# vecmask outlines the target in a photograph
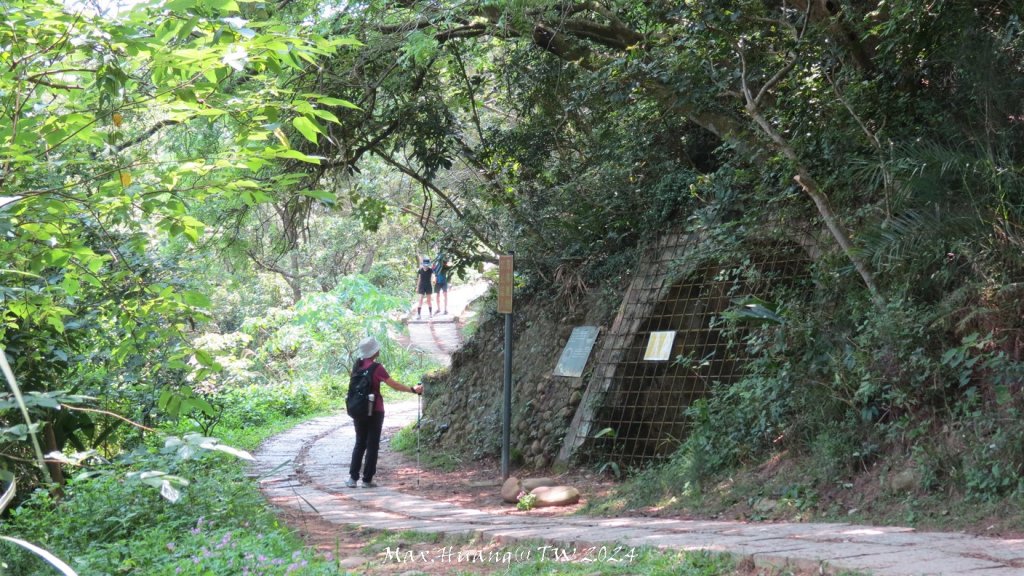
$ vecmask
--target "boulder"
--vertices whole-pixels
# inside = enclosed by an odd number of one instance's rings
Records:
[[[535,507],[565,506],[576,504],[580,498],[580,494],[578,490],[571,486],[541,486],[529,492],[536,497],[534,504]]]
[[[916,488],[918,482],[915,470],[911,469],[906,469],[894,475],[890,482],[891,489],[895,492],[909,492]]]
[[[555,486],[556,482],[550,478],[532,478],[520,479],[514,476],[510,476],[503,484],[501,488],[501,496],[503,500],[508,503],[518,503],[519,494],[525,492],[530,492],[539,487],[546,487]]]
[[[510,476],[503,484],[501,488],[501,496],[503,500],[508,503],[517,503],[519,495],[523,490],[521,481],[516,476]]]
[[[556,481],[550,478],[540,477],[542,478],[529,478],[521,480],[521,489],[526,492],[530,492],[539,487],[548,487],[557,485]]]

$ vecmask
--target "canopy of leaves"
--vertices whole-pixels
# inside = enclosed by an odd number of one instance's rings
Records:
[[[316,118],[338,121],[322,109],[341,100],[295,89],[288,84],[309,65],[356,41],[340,37],[328,39],[301,28],[272,21],[264,9],[227,0],[208,2],[181,0],[139,6],[117,18],[96,14],[80,5],[14,0],[3,3],[4,18],[0,28],[0,199],[0,339],[23,388],[39,392],[69,391],[101,398],[105,406],[145,422],[162,388],[180,386],[194,352],[184,334],[209,310],[209,298],[183,281],[177,259],[163,259],[156,249],[172,240],[199,247],[211,234],[195,208],[212,199],[245,207],[265,202],[275,182],[287,181],[295,163],[319,162],[290,146],[289,124],[305,136]],[[47,449],[106,440],[117,425],[99,426],[85,414],[38,405],[32,412],[55,427]],[[204,354],[196,354],[200,373],[217,368]],[[15,411],[0,410],[0,424],[13,424]],[[292,185],[290,194],[317,196]]]

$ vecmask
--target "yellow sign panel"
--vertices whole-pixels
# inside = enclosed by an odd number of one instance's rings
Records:
[[[514,279],[513,278],[513,256],[509,255],[501,255],[499,258],[499,267],[498,290],[497,312],[503,314],[511,314],[513,311],[513,300],[512,296]]]
[[[647,347],[645,351],[643,359],[651,361],[666,361],[670,359],[676,331],[660,331],[651,333],[649,339]]]

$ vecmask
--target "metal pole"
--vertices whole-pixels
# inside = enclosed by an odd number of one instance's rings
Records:
[[[416,487],[419,488],[420,477],[422,472],[420,453],[420,439],[422,435],[422,427],[421,423],[423,388],[418,395],[418,406],[417,410],[416,433],[417,444],[416,448],[417,462],[417,468]]]
[[[504,366],[503,407],[502,430],[502,452],[501,467],[503,480],[508,479],[510,474],[510,447],[511,425],[512,381],[512,347],[513,319],[511,313],[506,313],[505,318],[505,343]]]

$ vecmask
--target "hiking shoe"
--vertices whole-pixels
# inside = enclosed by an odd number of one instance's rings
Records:
[[[352,479],[351,478],[346,481],[345,486],[349,488],[353,488],[357,487],[357,481],[354,479]]]
[[[362,484],[363,489],[364,488],[377,488],[378,484],[372,481],[366,481],[364,480]]]

